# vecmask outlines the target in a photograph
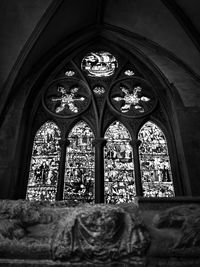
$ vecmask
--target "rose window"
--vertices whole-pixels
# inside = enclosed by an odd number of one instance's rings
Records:
[[[89,75],[87,76],[96,77],[107,77],[112,75],[115,71],[115,70],[118,66],[118,64],[116,58],[111,54],[107,52],[102,51],[100,52],[92,52],[86,55],[83,59],[81,65],[82,70],[86,72]]]
[[[59,83],[55,82],[49,86],[45,94],[44,99],[44,105],[47,110],[59,116],[76,116],[76,115],[81,113],[82,112],[89,106],[90,102],[90,92],[88,89],[86,84],[82,81],[74,79],[70,78],[72,79],[67,79],[59,80]]]
[[[150,112],[155,108],[157,102],[153,91],[151,87],[142,81],[138,79],[125,79],[117,83],[111,88],[109,101],[110,100],[112,107],[117,111],[124,114],[124,115],[129,116],[137,117],[145,115]]]

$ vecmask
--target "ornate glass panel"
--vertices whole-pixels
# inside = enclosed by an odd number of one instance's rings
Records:
[[[148,84],[143,80],[138,78],[132,79],[126,78],[118,82],[116,82],[112,87],[110,91],[109,100],[114,109],[115,110],[119,113],[125,115],[123,116],[132,117],[140,117],[152,112],[156,105],[157,101],[156,99],[153,91],[149,84]]]
[[[54,122],[46,122],[36,133],[33,145],[32,155],[29,174],[29,178],[26,198],[29,200],[51,200],[49,201],[55,200],[56,192],[57,188],[58,172],[60,157],[60,148],[59,143],[60,135],[60,131]]]
[[[75,75],[75,72],[71,70],[69,70],[65,72],[65,74],[66,76],[71,77]]]
[[[103,86],[96,86],[93,90],[93,92],[97,95],[101,95],[105,93],[105,90]]]
[[[72,117],[76,116],[81,113],[88,108],[91,98],[91,93],[89,90],[87,85],[83,81],[73,78],[64,78],[57,81],[52,82],[48,87],[43,97],[43,103],[45,108],[49,112],[60,117]]]
[[[101,51],[99,52],[92,52],[86,55],[83,59],[81,65],[82,70],[87,72],[88,76],[95,77],[107,77],[112,75],[117,67],[118,67],[118,64],[116,59],[113,55],[108,52]]]
[[[155,125],[155,124],[151,122],[147,122],[141,129],[139,133],[138,138],[142,142],[139,148],[141,173],[143,188],[144,196],[149,197],[174,197],[174,190],[173,186],[171,169],[169,156],[168,153],[167,143],[164,135],[160,128]]]
[[[131,139],[130,135],[128,131],[123,124],[117,121],[110,125],[105,134],[105,138],[107,139],[107,143],[105,147],[104,155],[105,159],[105,203],[121,203],[130,202],[134,200],[135,192],[135,180],[134,173],[133,154],[132,149],[129,143]]]
[[[67,149],[66,158],[65,172],[64,183],[64,199],[70,201],[77,203],[90,202],[94,202],[94,149],[92,143],[94,139],[94,136],[91,130],[85,122],[80,122],[74,126],[70,133],[68,138],[70,142],[70,144]]]
[[[134,71],[129,69],[124,72],[126,74],[124,75],[131,76],[132,76],[136,73],[132,72]]]

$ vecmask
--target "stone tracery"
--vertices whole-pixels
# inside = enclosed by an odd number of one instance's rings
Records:
[[[124,102],[121,107],[121,112],[125,113],[129,111],[132,105],[133,107],[133,108],[137,110],[141,113],[142,113],[145,111],[141,104],[140,105],[141,101],[149,102],[147,101],[151,100],[147,97],[143,96],[139,97],[138,92],[139,94],[142,90],[143,89],[139,86],[133,88],[135,89],[129,90],[125,87],[121,86],[120,88],[124,95],[123,97],[114,97],[113,99],[116,101],[122,101]],[[130,92],[131,91],[133,92]]]
[[[147,183],[140,179],[140,160],[138,154],[138,146],[135,148],[131,148],[129,142],[134,142],[135,128],[138,122],[137,119],[144,118],[155,111],[158,100],[151,85],[141,77],[138,70],[133,72],[130,63],[128,69],[123,66],[118,66],[118,62],[112,54],[101,52],[84,55],[79,63],[84,75],[88,74],[87,80],[80,73],[81,70],[71,62],[62,69],[58,70],[58,77],[54,77],[53,81],[45,87],[42,100],[43,106],[45,110],[52,119],[56,119],[61,126],[61,134],[66,141],[68,137],[70,145],[66,148],[66,143],[60,147],[61,153],[61,161],[59,169],[60,176],[57,191],[57,195],[58,199],[73,200],[74,203],[83,202],[105,201],[111,203],[132,202],[137,194],[142,196],[142,190],[140,184],[142,182]],[[115,126],[108,121],[107,116],[112,120],[118,118],[123,122],[124,121],[130,125],[131,134],[127,134],[127,130],[118,122]],[[89,128],[83,121],[89,121],[94,128],[94,135],[85,142],[83,139]],[[107,144],[104,151],[104,142],[100,145],[94,142],[102,139],[105,126],[114,129],[106,133]],[[98,183],[103,183],[96,180],[105,180],[105,186],[100,189],[101,200],[95,200],[98,191],[92,191]],[[117,68],[122,68],[118,70],[119,76],[115,81],[114,74]],[[113,153],[121,156],[114,158],[110,156]],[[71,136],[72,129],[75,129],[76,134]],[[77,124],[80,117],[84,120]],[[119,134],[119,138],[113,137],[117,133]],[[156,191],[154,182],[152,190]],[[125,138],[120,138],[125,134]],[[105,169],[105,173],[101,173]],[[127,118],[132,120],[127,121]],[[161,196],[156,193],[156,196]]]
[[[58,89],[58,93],[59,91],[62,95],[59,97],[53,97],[50,99],[54,102],[58,102],[59,100],[59,105],[55,110],[56,113],[60,113],[62,111],[66,108],[67,108],[71,111],[75,113],[77,113],[79,110],[77,106],[76,107],[76,102],[79,101],[84,101],[85,99],[85,97],[79,97],[75,98],[75,92],[76,94],[79,90],[79,88],[78,87],[74,87],[71,89],[70,90],[68,94],[67,91],[64,87],[59,86]]]

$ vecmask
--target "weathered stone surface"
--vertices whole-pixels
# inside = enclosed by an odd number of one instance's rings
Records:
[[[55,208],[47,207],[45,203],[20,201],[8,201],[4,200],[0,202],[0,257],[3,258],[5,257],[10,258],[51,258],[51,251],[50,247],[52,235],[52,230],[54,226],[54,222],[58,216]]]
[[[67,206],[67,203],[63,202],[47,203],[49,202],[28,202],[20,200],[18,201],[0,201],[0,266],[24,267],[49,266],[88,266],[109,267],[113,266],[136,267],[154,267],[158,266],[167,267],[200,267],[200,237],[199,233],[200,223],[200,205],[188,204],[177,206],[173,205],[173,201],[166,202],[166,208],[154,203],[147,202],[147,208],[133,203],[120,205],[83,205],[72,207]]]
[[[134,256],[143,255],[150,244],[150,240],[149,235],[146,229],[142,224],[139,215],[135,212],[131,214],[127,212],[122,208],[118,206],[94,205],[96,206],[87,206],[74,209],[70,215],[71,216],[66,216],[59,221],[55,238],[53,240],[53,254],[55,259],[65,260],[74,259],[79,260],[83,258],[93,259],[101,261],[114,260],[129,256]]]
[[[179,206],[168,209],[156,215],[154,219],[154,224],[158,229],[170,228],[179,230],[180,232],[179,236],[177,236],[177,239],[173,246],[173,248],[179,249],[184,248],[191,248],[200,247],[200,206],[196,205],[182,205],[184,206]]]
[[[115,260],[120,260],[124,258],[141,257],[145,254],[150,244],[150,238],[147,229],[143,224],[136,205],[132,204],[132,208],[124,206],[94,205],[86,205],[74,207],[67,207],[61,203],[52,204],[37,202],[15,201],[0,201],[0,258],[19,258],[42,259],[49,259],[65,261],[78,262],[85,260],[92,260],[95,262],[109,262]]]

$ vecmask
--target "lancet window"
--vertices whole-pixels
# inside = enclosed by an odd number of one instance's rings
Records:
[[[60,136],[60,131],[56,124],[52,122],[47,122],[39,128],[35,136],[34,142],[33,144],[32,155],[29,173],[29,178],[26,198],[29,200],[55,200],[56,196],[58,177],[59,166],[60,158],[60,148],[59,144]]]
[[[69,142],[69,146],[67,147],[66,158],[65,170],[64,181],[64,192],[63,199],[66,200],[83,203],[83,202],[87,202],[91,203],[94,202],[94,179],[95,175],[94,164],[94,149],[93,144],[94,136],[91,130],[85,122],[78,122],[73,128],[70,133],[68,138]]]
[[[172,179],[171,166],[169,157],[167,144],[165,136],[161,129],[155,124],[151,122],[147,122],[141,129],[139,133],[138,137],[141,143],[139,150],[140,158],[140,164],[142,183],[144,192],[144,196],[151,197],[170,197],[174,196],[174,189]]]
[[[134,170],[133,153],[132,148],[130,145],[131,138],[130,134],[123,124],[117,121],[110,125],[105,134],[105,138],[107,141],[105,148],[105,162],[104,160],[105,168],[105,202],[114,204],[119,203],[130,202],[134,200],[134,196],[136,196],[135,187],[135,179]]]

